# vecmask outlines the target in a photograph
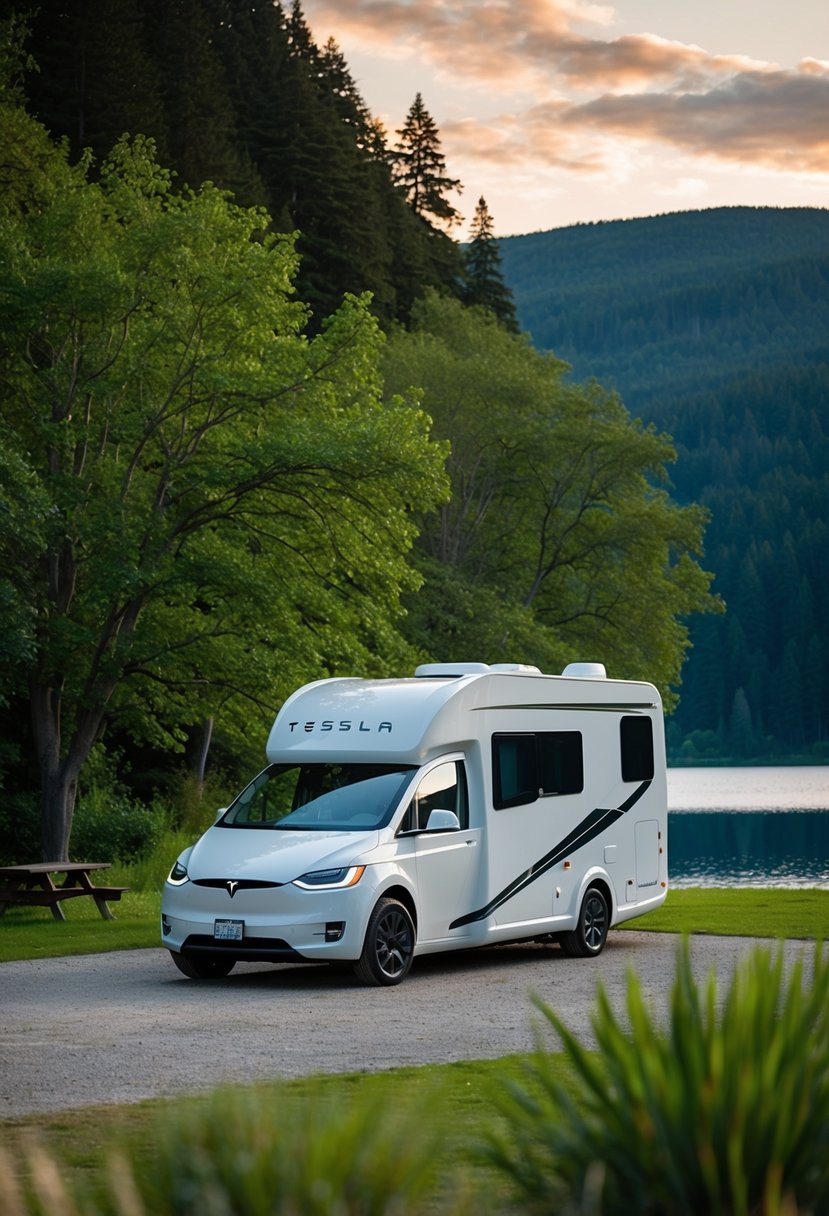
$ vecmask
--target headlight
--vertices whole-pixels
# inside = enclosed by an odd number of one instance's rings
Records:
[[[351,887],[359,882],[366,868],[363,864],[359,866],[335,868],[307,873],[294,880],[294,884],[304,889],[331,889]]]
[[[178,859],[173,866],[168,877],[168,882],[174,885],[181,885],[188,880],[188,872],[186,866]]]

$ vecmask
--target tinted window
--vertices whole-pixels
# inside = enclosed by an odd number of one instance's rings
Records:
[[[537,736],[540,776],[540,788],[544,794],[562,794],[579,792],[584,788],[582,738],[580,732],[546,732]]]
[[[581,732],[539,732],[532,734],[493,735],[493,786],[494,806],[498,809],[534,802],[538,797],[579,792],[583,787],[583,755]]]
[[[432,810],[441,809],[453,811],[457,816],[461,828],[468,827],[468,806],[465,770],[462,763],[450,761],[433,768],[419,783],[416,792],[401,823],[400,832],[425,830]]]
[[[621,719],[620,732],[622,779],[627,782],[651,780],[654,774],[653,726],[651,718],[643,716],[626,716]]]

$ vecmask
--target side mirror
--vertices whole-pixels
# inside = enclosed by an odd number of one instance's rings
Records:
[[[454,811],[436,808],[430,812],[426,827],[428,832],[437,831],[460,830],[460,823],[458,818]]]
[[[216,812],[214,816],[214,824],[225,814],[228,808],[226,807],[220,807]]]

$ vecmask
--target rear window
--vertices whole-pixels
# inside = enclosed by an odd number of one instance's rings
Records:
[[[622,780],[628,782],[651,780],[654,774],[653,722],[648,716],[624,716],[620,723],[620,736]]]

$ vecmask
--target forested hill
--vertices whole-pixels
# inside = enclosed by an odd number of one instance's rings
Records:
[[[673,435],[680,457],[672,472],[676,496],[682,501],[700,501],[712,512],[704,562],[717,573],[715,586],[729,606],[726,616],[692,622],[693,651],[686,664],[680,709],[671,725],[672,747],[690,757],[721,754],[749,757],[772,751],[825,750],[829,720],[829,643],[825,626],[829,605],[829,211],[817,209],[729,208],[570,227],[501,241],[504,276],[513,291],[520,322],[536,343],[570,362],[575,379],[593,378],[618,389],[628,408]]]

